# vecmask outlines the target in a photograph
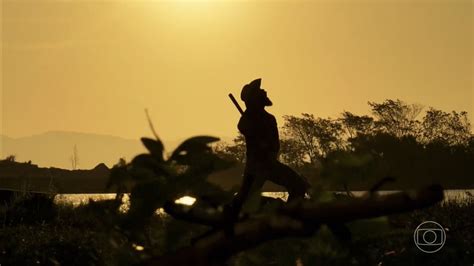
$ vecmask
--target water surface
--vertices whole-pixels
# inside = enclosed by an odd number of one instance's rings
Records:
[[[100,200],[112,199],[115,197],[115,193],[109,193],[105,194],[61,194],[56,196],[55,201],[59,203],[69,203],[75,206],[88,203],[90,199],[95,201]],[[474,199],[474,189],[465,190],[461,189],[455,190],[445,190],[445,197],[444,201],[452,201],[461,202],[470,198]],[[264,192],[263,195],[277,198],[281,198],[286,200],[288,196],[288,192]],[[361,196],[367,191],[351,191],[356,196]],[[399,192],[400,191],[379,191],[381,195],[388,194]],[[184,203],[193,201],[188,199],[182,199]],[[129,201],[128,200],[127,194],[124,198],[125,201]],[[335,192],[338,193],[345,193],[343,192]]]

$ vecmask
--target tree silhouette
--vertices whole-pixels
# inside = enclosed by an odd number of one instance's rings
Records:
[[[419,121],[415,119],[420,113],[422,109],[422,106],[415,104],[410,105],[398,99],[396,100],[386,100],[382,103],[368,102],[368,103],[372,110],[372,114],[374,115],[375,119],[376,130],[382,132],[392,134],[398,137],[409,135],[417,136],[419,133]]]
[[[467,116],[467,112],[462,112],[458,113],[454,111],[450,113],[448,113],[432,108],[430,108],[423,119],[422,126],[423,131],[421,140],[425,143],[438,142],[444,143],[448,145],[460,145],[467,146],[472,138],[472,135],[470,131],[471,126]]]
[[[316,118],[310,114],[303,113],[301,117],[291,116],[284,116],[285,122],[283,129],[283,134],[285,138],[294,139],[293,145],[298,148],[303,157],[308,159],[312,163],[317,164],[319,160],[335,149],[344,149],[344,141],[342,137],[343,132],[341,122],[331,119]]]
[[[473,186],[468,176],[472,174],[474,170],[466,160],[473,157],[474,139],[466,112],[446,112],[429,107],[422,117],[422,106],[417,104],[409,104],[399,100],[388,99],[380,103],[368,102],[372,115],[357,115],[345,110],[339,118],[318,118],[310,114],[303,114],[299,116],[284,116],[285,122],[282,129],[281,152],[280,156],[283,161],[311,180],[313,185],[320,184],[332,189],[342,189],[348,186],[359,189],[367,189],[380,178],[388,175],[396,177],[397,181],[388,186],[393,189],[399,189],[405,187],[426,185],[432,182],[438,182],[453,187]],[[244,147],[231,145],[223,149],[231,150]],[[227,153],[231,159],[233,153]]]
[[[238,162],[243,163],[245,162],[245,139],[243,135],[239,133],[233,140],[233,144],[232,145],[224,144],[217,145],[214,151],[222,157],[229,160]]]
[[[342,117],[340,120],[346,132],[348,140],[355,138],[359,135],[365,135],[372,134],[375,126],[373,118],[368,116],[359,116],[351,113],[351,112],[346,111],[342,113]]]

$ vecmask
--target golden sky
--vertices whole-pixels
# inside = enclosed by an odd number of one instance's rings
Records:
[[[317,117],[337,116],[344,110],[362,114],[368,113],[367,101],[382,101],[388,98],[431,106],[447,111],[453,110],[474,113],[473,78],[473,2],[469,0],[377,1],[244,1],[90,1],[2,0],[2,132],[12,138],[57,130],[98,133],[134,138],[150,134],[143,108],[148,108],[160,136],[164,139],[173,140],[197,134],[231,137],[235,135],[239,114],[227,97],[229,92],[239,95],[242,86],[255,78],[263,78],[262,85],[275,104],[269,110],[282,122],[281,116],[287,114],[313,113]]]

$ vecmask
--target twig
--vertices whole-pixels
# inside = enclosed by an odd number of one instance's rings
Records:
[[[151,119],[147,108],[145,108],[145,111],[148,122],[151,130],[153,134],[157,141],[158,140],[160,139],[154,128],[154,126]]]
[[[380,180],[375,184],[372,187],[366,194],[366,196],[373,196],[381,187],[387,183],[392,182],[393,182],[396,180],[395,178],[390,176],[386,176]]]

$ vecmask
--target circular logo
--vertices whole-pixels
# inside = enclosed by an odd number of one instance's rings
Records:
[[[446,233],[443,227],[439,223],[432,221],[425,221],[416,228],[414,232],[414,241],[416,246],[422,251],[426,253],[434,253],[440,250],[444,246],[446,239]]]

